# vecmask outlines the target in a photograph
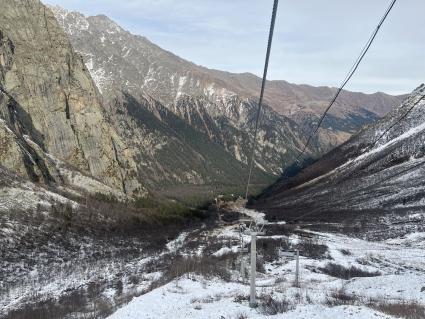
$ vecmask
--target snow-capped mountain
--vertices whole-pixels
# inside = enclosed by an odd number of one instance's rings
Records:
[[[238,160],[246,163],[257,100],[261,79],[251,74],[235,74],[209,69],[196,65],[160,48],[145,38],[131,34],[104,15],[87,17],[77,12],[70,12],[58,7],[51,7],[59,22],[70,37],[75,49],[81,53],[87,66],[101,91],[107,100],[113,99],[117,91],[125,91],[137,100],[139,96],[148,95],[162,104],[168,109],[197,130],[208,135],[209,139],[221,145]],[[267,88],[265,114],[261,125],[259,148],[257,156],[258,167],[269,173],[280,174],[284,165],[293,161],[295,154],[304,140],[304,130],[309,130],[336,90],[329,88],[318,88],[302,85],[293,85],[283,81],[270,81]],[[310,155],[316,157],[345,140],[361,126],[379,118],[400,102],[398,98],[379,93],[372,95],[344,92],[339,102],[341,106],[327,118],[325,125],[317,140],[313,141]]]
[[[344,144],[335,149],[291,179],[283,179],[264,193],[255,204],[278,218],[289,219],[322,219],[330,213],[340,217],[346,213],[373,212],[377,214],[414,212],[423,209],[424,205],[425,186],[424,182],[425,170],[425,85],[421,85],[404,101],[402,105],[391,112],[384,118],[376,123],[366,127]]]

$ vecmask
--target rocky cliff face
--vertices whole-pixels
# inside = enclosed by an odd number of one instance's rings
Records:
[[[423,210],[424,204],[425,186],[423,178],[425,174],[425,150],[424,146],[425,136],[425,85],[421,85],[406,99],[404,103],[378,122],[365,128],[355,135],[348,141],[328,154],[293,178],[288,180],[282,180],[263,194],[255,205],[260,208],[280,218],[323,219],[334,213],[341,215],[345,212],[352,214],[363,212],[383,213],[408,212]]]
[[[2,119],[0,126],[0,136],[2,140],[0,156],[0,163],[8,168],[25,175],[35,181],[63,183],[64,179],[54,160],[69,164],[77,171],[94,177],[114,188],[129,193],[144,193],[144,188],[135,180],[134,162],[131,157],[120,157],[125,145],[108,120],[99,99],[98,93],[89,73],[80,56],[74,52],[67,36],[60,27],[51,11],[37,0],[0,0],[0,23],[0,114]]]
[[[132,35],[105,16],[86,17],[81,14],[54,7],[53,10],[59,22],[70,36],[73,45],[83,56],[86,64],[103,95],[107,97],[118,88],[127,92],[137,98],[143,91],[158,100],[171,111],[224,147],[238,159],[246,163],[248,138],[252,130],[252,118],[254,114],[261,80],[252,74],[234,74],[205,68],[186,61],[162,49],[143,37]],[[269,81],[267,87],[265,101],[270,107],[265,107],[266,115],[263,120],[262,137],[257,158],[259,167],[272,174],[279,174],[284,166],[291,162],[304,135],[311,130],[335,92],[334,88],[294,85],[284,81]],[[345,141],[362,126],[379,118],[400,103],[400,98],[380,93],[369,95],[344,91],[338,102],[338,107],[332,110],[312,147],[310,155],[314,157],[327,151]],[[275,151],[270,152],[268,145]],[[284,133],[285,139],[279,134]],[[230,137],[227,130],[232,132]]]

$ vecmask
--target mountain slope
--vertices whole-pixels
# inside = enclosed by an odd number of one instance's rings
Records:
[[[209,69],[194,64],[160,48],[143,37],[132,35],[105,16],[86,17],[80,13],[67,11],[58,7],[52,7],[57,19],[69,35],[74,46],[82,55],[97,84],[104,96],[109,96],[117,87],[137,97],[142,91],[147,93],[190,124],[195,120],[195,127],[208,134],[236,157],[246,161],[247,150],[242,147],[234,148],[227,144],[234,145],[235,141],[227,138],[219,124],[222,118],[238,131],[248,128],[239,126],[252,114],[249,104],[256,104],[262,79],[248,73],[236,74]],[[275,154],[261,156],[269,151],[263,148],[258,154],[259,166],[272,173],[281,172],[282,163],[288,164],[292,159],[291,154],[298,146],[299,138],[291,136],[292,125],[279,122],[278,118],[289,124],[288,117],[299,125],[298,131],[309,131],[317,120],[336,89],[324,87],[317,88],[305,85],[296,85],[283,81],[268,81],[265,100],[269,106],[264,109],[268,114],[264,121],[265,135],[269,135],[270,128],[283,124],[288,140],[277,139],[270,141],[261,141],[260,148],[267,142],[272,143],[279,151],[279,161],[271,161]],[[362,126],[384,115],[401,102],[399,97],[394,97],[381,93],[369,95],[344,91],[340,98],[338,107],[331,111],[317,141],[311,151],[313,156],[324,153],[344,141]],[[193,102],[191,106],[185,108],[188,96]],[[240,101],[235,104],[234,99]]]
[[[357,212],[391,213],[421,210],[424,205],[425,186],[423,177],[425,173],[425,150],[424,146],[425,136],[425,85],[421,85],[406,99],[404,103],[389,114],[383,119],[372,125],[366,127],[348,141],[328,154],[293,178],[288,180],[283,180],[268,189],[259,199],[255,205],[277,217],[287,219],[297,218],[317,219],[332,213]]]
[[[168,190],[176,187],[181,190],[185,187],[196,186],[211,189],[220,188],[223,192],[228,185],[234,189],[240,189],[246,179],[247,167],[229,154],[218,144],[210,140],[206,134],[198,131],[152,98],[140,96],[136,99],[128,94],[124,94],[121,101],[116,101],[115,113],[112,117],[119,133],[127,142],[131,149],[138,150],[135,158],[138,165],[141,179],[145,182],[149,189],[156,191]],[[263,187],[273,181],[273,177],[259,170],[255,170],[254,183],[259,184]]]

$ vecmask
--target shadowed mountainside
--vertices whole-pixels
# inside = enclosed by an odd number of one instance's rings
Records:
[[[254,206],[279,219],[294,220],[328,219],[329,215],[341,217],[344,212],[354,215],[364,212],[384,213],[407,212],[422,210],[424,205],[425,186],[423,177],[425,173],[425,150],[424,146],[425,136],[425,85],[421,85],[398,107],[377,123],[367,126],[345,143],[332,151],[294,177],[282,180],[270,187],[255,201]]]

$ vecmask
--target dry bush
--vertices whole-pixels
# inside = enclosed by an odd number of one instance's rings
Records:
[[[332,307],[344,305],[353,305],[360,300],[359,299],[356,295],[346,293],[345,289],[341,289],[336,291],[335,291],[330,294],[326,298],[325,304],[330,307]]]
[[[169,280],[174,278],[178,278],[185,274],[193,273],[196,274],[201,275],[207,278],[216,277],[222,278],[223,280],[230,281],[230,277],[231,275],[229,270],[237,258],[237,254],[227,254],[219,257],[212,256],[192,257],[175,256],[172,260],[165,277]]]
[[[280,299],[276,299],[271,296],[263,296],[259,305],[259,312],[264,315],[275,315],[280,313],[284,313],[292,310],[296,307],[288,301],[288,300],[284,298]]]
[[[293,234],[296,228],[296,226],[295,225],[287,224],[268,224],[270,225],[265,225],[265,230],[267,234],[267,235],[272,236],[272,235],[289,236]],[[271,221],[275,221],[277,220],[269,219]],[[269,214],[267,218],[270,218]]]
[[[348,256],[353,254],[348,250],[344,249],[340,249],[340,251],[343,255]]]
[[[315,259],[318,259],[325,258],[328,251],[328,247],[326,245],[320,244],[316,241],[312,239],[304,239],[294,247],[299,250],[301,251],[303,256]]]
[[[425,319],[425,306],[417,302],[411,301],[389,302],[391,301],[385,302],[375,302],[371,301],[368,306],[376,310],[386,314],[392,316],[399,318],[410,319]]]
[[[328,263],[325,267],[321,268],[319,268],[320,271],[330,276],[334,277],[348,280],[349,279],[357,277],[374,277],[379,276],[382,274],[378,271],[372,272],[364,270],[361,269],[354,266],[347,268],[341,265],[333,263]]]
[[[243,303],[241,302],[248,301],[250,298],[250,296],[248,295],[237,294],[234,298],[234,300],[233,301],[237,303]]]
[[[257,250],[259,255],[261,255],[266,262],[271,262],[280,259],[279,252],[282,249],[288,249],[290,245],[289,244],[288,240],[284,239],[267,238],[263,238],[259,237],[257,241]]]
[[[239,313],[236,315],[236,319],[248,319],[248,315],[244,313]]]
[[[6,319],[29,319],[27,318],[35,319],[58,318],[65,318],[70,312],[80,312],[85,310],[87,305],[87,300],[83,290],[76,290],[62,297],[58,300],[53,299],[26,305],[19,309],[14,310],[10,312],[3,318]]]

